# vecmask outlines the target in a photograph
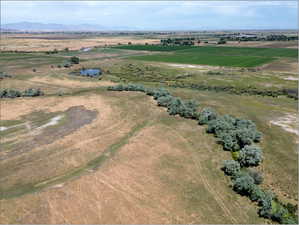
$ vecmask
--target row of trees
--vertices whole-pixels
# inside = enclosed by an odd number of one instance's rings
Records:
[[[109,91],[139,91],[154,97],[157,102],[158,106],[165,107],[170,115],[178,115],[185,118],[189,118],[198,120],[199,125],[207,125],[206,132],[213,133],[222,145],[224,149],[232,152],[233,160],[225,160],[222,168],[225,174],[231,177],[233,190],[241,195],[248,196],[253,202],[257,202],[259,209],[258,214],[262,217],[270,219],[285,224],[297,224],[296,208],[290,204],[285,205],[279,201],[273,193],[264,190],[259,187],[263,180],[262,174],[251,168],[259,165],[263,161],[262,150],[255,144],[261,141],[262,134],[257,129],[253,121],[234,117],[230,115],[220,116],[213,108],[205,108],[198,113],[198,104],[193,100],[183,100],[180,98],[172,96],[167,90],[162,88],[158,89],[146,88],[144,86],[131,84],[125,85],[120,85],[108,87]]]
[[[12,89],[6,89],[0,90],[0,98],[8,98],[25,97],[33,97],[40,96],[44,95],[44,91],[43,93],[38,87],[38,89],[32,88],[30,88],[23,91],[23,92],[18,90]]]
[[[246,35],[240,35],[234,36],[236,35],[221,37],[223,40],[238,41],[287,41],[298,40],[298,36],[292,36],[280,35],[272,34],[270,35],[264,36]]]
[[[232,152],[233,160],[225,160],[222,168],[225,174],[231,177],[234,191],[241,195],[248,196],[250,200],[257,203],[259,207],[258,214],[262,217],[270,219],[285,224],[294,224],[298,223],[296,214],[293,206],[289,205],[287,206],[280,202],[274,194],[268,191],[262,190],[258,185],[262,183],[263,179],[262,174],[250,168],[258,166],[263,161],[262,149],[255,144],[261,141],[262,135],[256,128],[256,126],[252,121],[233,117],[229,115],[219,116],[216,111],[210,108],[204,108],[199,114],[199,118],[198,120],[200,125],[207,125],[206,131],[209,133],[213,133],[216,138],[218,138],[219,142],[223,146],[224,150],[228,150]]]
[[[195,37],[190,37],[185,38],[175,38],[161,39],[160,42],[162,45],[195,45],[195,43],[200,43],[202,42],[198,39],[193,38]]]

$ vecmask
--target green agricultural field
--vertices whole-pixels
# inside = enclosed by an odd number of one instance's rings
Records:
[[[242,67],[253,67],[265,64],[275,60],[275,58],[269,57],[244,56],[233,56],[215,55],[211,54],[191,53],[177,53],[175,54],[170,54],[148,55],[144,56],[132,57],[131,59],[150,61],[163,62],[171,63],[192,64],[206,65],[217,66]]]
[[[264,48],[242,47],[219,47],[205,46],[203,47],[196,47],[191,49],[185,50],[180,51],[180,53],[190,53],[207,54],[216,55],[229,56],[227,55],[236,56],[250,56],[271,57],[292,57],[296,58],[298,57],[298,53],[297,49],[277,48]]]
[[[209,46],[205,47],[183,46],[163,46],[134,45],[130,46],[121,46],[116,48],[136,50],[161,51],[170,52],[161,54],[149,55],[134,57],[132,59],[160,62],[176,63],[189,64],[196,64],[216,66],[243,67],[254,67],[262,65],[273,61],[278,58],[285,57],[289,57],[294,58],[298,57],[298,53],[296,49],[276,48],[254,48],[232,47],[211,47]]]

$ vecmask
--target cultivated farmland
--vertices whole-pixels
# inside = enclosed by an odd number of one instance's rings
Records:
[[[158,47],[146,46],[142,47],[138,46],[125,46],[125,49],[139,50],[160,51],[175,51],[175,53],[161,54],[150,55],[135,57],[133,59],[150,61],[163,62],[175,63],[192,64],[197,64],[217,66],[245,67],[253,67],[260,66],[267,63],[271,62],[279,58],[289,57],[294,58],[298,57],[298,51],[295,49],[261,48],[228,47],[197,47],[187,46],[186,49],[180,49],[180,46],[176,47],[163,47],[165,46]]]

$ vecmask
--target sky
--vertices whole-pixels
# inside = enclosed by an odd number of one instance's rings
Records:
[[[24,22],[53,23],[70,25],[81,24],[95,24],[109,27],[122,26],[138,30],[198,30],[253,29],[298,29],[298,5],[297,1],[13,1],[1,0],[1,24]]]

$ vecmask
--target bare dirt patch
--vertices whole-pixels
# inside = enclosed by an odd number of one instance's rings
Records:
[[[287,114],[286,116],[280,117],[275,120],[270,121],[270,123],[281,127],[288,132],[296,134],[298,136],[299,136],[298,125],[298,120],[297,115],[291,114]]]
[[[82,106],[73,106],[63,112],[59,112],[59,114],[63,114],[67,117],[65,122],[64,122],[63,126],[57,126],[51,127],[56,124],[50,126],[46,124],[29,131],[27,138],[23,137],[21,141],[16,144],[11,147],[9,151],[1,151],[0,156],[0,161],[4,160],[17,155],[19,156],[27,152],[43,145],[49,144],[61,138],[72,133],[81,127],[92,122],[97,115],[96,111],[87,110]]]
[[[287,80],[289,80],[298,81],[299,79],[298,77],[290,76],[287,77],[282,79]]]

